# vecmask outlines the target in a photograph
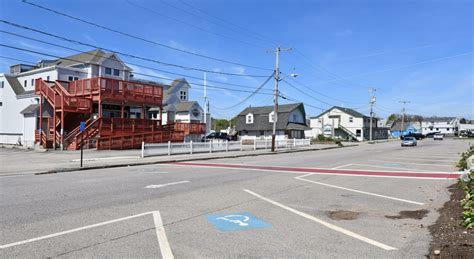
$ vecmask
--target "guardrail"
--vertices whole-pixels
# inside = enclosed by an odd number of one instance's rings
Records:
[[[141,158],[153,156],[183,154],[206,153],[236,151],[243,151],[265,149],[271,149],[271,139],[267,139],[263,140],[254,140],[249,144],[247,139],[246,144],[242,141],[223,141],[193,142],[193,141],[182,143],[172,143],[172,142],[156,144],[142,142],[141,153]],[[304,146],[310,146],[310,139],[285,139],[283,140],[276,140],[276,149],[293,149]]]

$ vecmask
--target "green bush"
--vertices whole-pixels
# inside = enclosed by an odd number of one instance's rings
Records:
[[[461,201],[461,205],[463,209],[462,221],[462,225],[467,228],[474,228],[474,168],[469,171],[467,169],[467,160],[470,156],[474,155],[474,145],[471,145],[466,152],[462,153],[461,158],[457,166],[464,171],[461,176],[459,182],[461,186],[466,194],[465,198]]]
[[[462,170],[468,169],[467,168],[467,160],[470,156],[474,155],[474,145],[470,145],[468,151],[464,152],[461,154],[461,158],[457,165],[458,168]]]

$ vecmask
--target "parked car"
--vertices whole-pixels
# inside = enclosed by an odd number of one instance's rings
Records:
[[[436,134],[433,136],[434,141],[435,140],[443,140],[444,139],[444,135],[440,133]]]
[[[417,141],[415,137],[413,137],[405,136],[402,141],[401,144],[402,147],[407,146],[417,146]]]
[[[439,132],[429,132],[431,133],[428,133],[424,136],[427,138],[433,138],[434,136],[435,135],[441,133]]]
[[[213,132],[204,137],[202,137],[201,141],[203,142],[207,140],[219,139],[220,140],[231,140],[231,138],[227,133],[219,132]]]

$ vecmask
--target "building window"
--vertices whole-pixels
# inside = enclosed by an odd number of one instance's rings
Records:
[[[4,88],[4,81],[1,81],[0,88]]]
[[[297,114],[293,114],[293,122],[297,122],[298,121],[298,117]]]
[[[356,131],[356,137],[360,137],[361,135],[361,131],[362,130],[358,129]]]
[[[349,122],[352,123],[353,123],[353,117],[349,117]]]
[[[47,76],[46,81],[50,81],[50,76]]]
[[[113,72],[114,72],[114,76],[120,76],[120,70],[116,69],[114,69]]]
[[[31,79],[31,86],[34,86],[35,84],[35,80],[33,79]]]
[[[24,86],[26,89],[27,85],[27,80],[24,80]]]
[[[180,91],[180,100],[185,100],[183,101],[187,100],[187,92],[185,91]]]
[[[110,75],[112,74],[112,69],[107,67],[105,69],[105,74]]]
[[[445,129],[448,131],[450,131],[450,128]]]
[[[253,119],[253,114],[247,114],[246,117],[246,124],[253,124],[254,118]]]
[[[76,76],[68,76],[68,81],[75,81],[80,79]]]
[[[436,131],[439,131],[439,128],[436,128]]]
[[[0,102],[0,107],[2,107],[3,106],[3,102]]]

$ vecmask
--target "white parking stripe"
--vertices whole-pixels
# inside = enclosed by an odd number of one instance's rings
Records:
[[[444,165],[428,163],[421,163],[403,162],[397,162],[399,161],[395,162],[400,164],[417,165],[429,166],[444,167],[449,167],[451,168],[455,166],[451,165]],[[393,161],[379,160],[369,160],[367,161],[374,162],[390,163],[394,163]]]
[[[388,196],[378,194],[369,192],[362,191],[334,185],[324,183],[305,179],[302,178],[309,175],[310,174],[302,176],[296,177],[293,179],[309,182],[320,185],[328,187],[340,189],[352,192],[354,192],[368,195],[382,198],[394,200],[409,203],[419,205],[424,205],[424,203],[412,201],[404,199]]]
[[[174,257],[169,244],[163,224],[161,216],[158,210],[153,212],[153,217],[157,236],[159,245],[163,259],[173,259]]]
[[[3,245],[0,245],[0,249],[3,249],[25,244],[33,242],[51,238],[84,230],[106,225],[114,223],[148,215],[152,214],[153,216],[156,232],[157,237],[159,244],[161,252],[163,258],[168,259],[174,258],[170,248],[169,243],[167,238],[159,211],[152,211],[125,217],[116,219],[95,224],[73,229],[60,232],[52,234],[34,238],[12,243]]]
[[[360,235],[353,232],[327,222],[305,213],[292,208],[272,200],[262,196],[250,190],[244,189],[244,191],[258,198],[268,202],[274,205],[284,209],[298,215],[313,221],[333,230],[351,237],[357,239],[385,250],[397,250],[397,248],[392,247],[374,240],[368,238]]]
[[[101,226],[126,220],[143,216],[151,214],[153,212],[145,212],[147,213],[143,213],[130,216],[112,220],[99,223],[83,227],[73,229],[56,233],[39,237],[25,240],[0,246],[0,249],[3,249],[11,247],[25,244],[37,241],[51,238],[59,236],[76,232],[84,230]]]
[[[351,164],[346,164],[344,165],[343,165],[331,168],[332,169],[339,169],[353,165]]]

